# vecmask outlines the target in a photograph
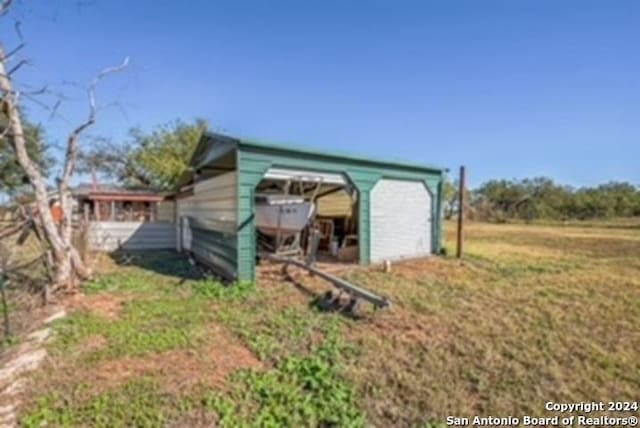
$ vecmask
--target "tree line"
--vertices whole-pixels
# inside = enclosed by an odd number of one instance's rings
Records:
[[[505,180],[490,180],[470,191],[466,198],[469,202],[468,209],[469,216],[475,220],[501,222],[511,220],[533,221],[538,220],[582,220],[640,216],[640,188],[632,183],[614,181],[591,187],[582,187],[576,188],[556,183],[553,179],[546,177]],[[455,183],[449,182],[445,187],[446,203],[445,216],[452,216],[457,210],[457,189]]]

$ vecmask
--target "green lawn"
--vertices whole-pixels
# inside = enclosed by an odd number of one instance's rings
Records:
[[[466,259],[437,258],[394,265],[391,273],[360,269],[349,273],[350,279],[392,299],[392,310],[365,313],[361,320],[314,309],[311,297],[289,283],[271,280],[227,289],[210,280],[196,279],[189,264],[172,253],[137,255],[131,265],[106,264],[100,277],[86,287],[87,296],[74,300],[75,312],[55,326],[57,337],[50,345],[51,359],[33,378],[32,389],[22,411],[23,426],[204,426],[422,426],[441,424],[448,415],[544,415],[545,401],[637,400],[640,392],[640,334],[640,229],[628,228],[469,225]],[[299,276],[301,284],[317,295],[329,288],[320,281]]]

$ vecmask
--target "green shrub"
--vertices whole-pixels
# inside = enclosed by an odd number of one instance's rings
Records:
[[[225,285],[218,281],[211,279],[206,279],[192,283],[192,288],[196,294],[211,299],[241,299],[254,292],[255,288],[253,283],[249,282],[240,282],[229,285]]]
[[[244,426],[276,427],[283,426],[366,426],[366,416],[357,406],[355,388],[341,376],[339,366],[341,356],[346,349],[340,339],[337,329],[330,327],[323,343],[309,356],[288,356],[276,368],[264,372],[252,370],[241,370],[232,377],[234,388],[228,395],[213,393],[204,400],[207,406],[218,413],[220,425],[233,427]]]
[[[153,352],[162,352],[174,349],[196,347],[207,339],[206,322],[210,315],[201,298],[190,299],[174,299],[142,300],[131,302],[125,305],[123,312],[118,319],[108,319],[89,312],[77,312],[55,323],[56,339],[52,345],[53,350],[64,353],[90,336],[98,335],[106,338],[107,346],[94,351],[86,357],[93,360],[126,356],[138,356]]]
[[[83,288],[86,293],[93,293],[104,292],[119,290],[121,281],[113,276],[101,276],[85,283]]]
[[[68,398],[60,394],[48,394],[37,400],[35,404],[21,420],[21,425],[27,427],[40,427],[44,426],[67,427],[83,426],[102,427],[150,427],[163,426],[176,415],[180,407],[177,399],[169,395],[160,393],[156,384],[148,379],[143,379],[129,383],[117,388],[86,399],[86,387],[80,386],[75,388]]]

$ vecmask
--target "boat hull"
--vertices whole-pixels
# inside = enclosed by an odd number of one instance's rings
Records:
[[[279,232],[281,237],[291,236],[303,230],[307,225],[313,213],[314,204],[307,202],[295,202],[297,203],[277,204],[272,204],[264,203],[256,204],[256,227],[262,233],[271,236],[277,236]]]

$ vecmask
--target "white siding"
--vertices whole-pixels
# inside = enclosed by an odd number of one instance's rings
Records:
[[[171,200],[166,200],[158,203],[157,208],[157,221],[175,222],[175,202]]]
[[[178,218],[185,216],[194,217],[205,223],[208,223],[217,228],[220,227],[235,228],[237,216],[237,174],[233,171],[195,184],[194,189],[194,195],[177,201],[178,211]]]
[[[431,224],[432,202],[430,194],[422,182],[387,179],[382,179],[374,187],[371,192],[371,262],[424,256],[431,253]]]
[[[189,222],[189,217],[185,216],[180,218],[181,224],[178,224],[177,234],[180,240],[176,242],[176,246],[179,251],[185,250],[190,251],[192,238],[191,229]]]
[[[193,195],[186,198],[177,199],[178,236],[183,238],[176,243],[178,250],[189,250],[201,261],[220,271],[230,278],[235,277],[237,268],[236,232],[237,224],[237,196],[238,192],[236,171],[232,171],[194,184]]]
[[[120,248],[128,250],[159,249],[170,249],[175,248],[175,228],[173,224],[169,222],[91,222],[89,228],[89,247],[94,250],[107,251],[113,251]]]

